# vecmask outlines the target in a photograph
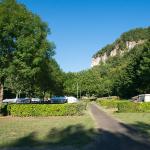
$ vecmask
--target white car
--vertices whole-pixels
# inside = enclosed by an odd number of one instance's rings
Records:
[[[17,99],[18,98],[13,98],[15,99],[5,99],[1,102],[6,103],[16,103]]]
[[[12,99],[5,99],[4,98],[3,103],[30,103],[31,101],[31,99],[29,98],[16,98]]]
[[[31,98],[31,102],[34,103],[40,103],[42,101],[38,98]]]

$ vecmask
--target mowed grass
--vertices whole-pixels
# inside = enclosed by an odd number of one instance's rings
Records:
[[[125,123],[126,123],[132,126],[133,127],[137,128],[139,132],[140,132],[149,137],[150,137],[150,113],[113,113],[114,116]]]
[[[39,117],[36,118],[32,117],[28,118],[12,117],[0,117],[0,146],[1,148],[8,147],[42,147],[53,147],[66,146],[77,147],[81,147],[91,142],[94,135],[95,135],[94,124],[93,119],[92,121],[91,117],[87,114],[82,116],[56,117],[43,117],[45,118]]]

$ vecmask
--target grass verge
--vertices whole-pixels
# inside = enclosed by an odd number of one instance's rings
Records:
[[[115,113],[112,115],[125,123],[130,125],[135,128],[139,130],[138,131],[142,133],[146,136],[150,138],[150,113]]]
[[[63,117],[65,116],[49,117],[35,117],[37,118],[31,117],[22,118],[18,117],[0,117],[0,148],[18,147],[25,148],[23,147],[34,148],[39,147],[43,148],[52,147],[61,147],[65,146],[78,147],[78,148],[84,146],[92,141],[92,138],[95,134],[94,125],[93,121],[90,117],[88,114],[81,116],[71,116]]]

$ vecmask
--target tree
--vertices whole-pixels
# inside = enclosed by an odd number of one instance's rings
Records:
[[[38,75],[36,84],[36,88],[40,89],[38,90],[38,95],[39,93],[40,97],[44,98],[46,93],[48,93],[46,94],[50,96],[53,95],[62,95],[63,93],[63,73],[59,67],[59,66],[55,60],[56,59],[50,59],[52,60],[48,60],[42,63],[44,64],[41,64],[41,69]]]
[[[67,95],[72,95],[76,96],[76,91],[77,87],[76,89],[77,81],[77,74],[76,73],[68,72],[70,73],[66,73],[64,77],[64,81],[63,85],[64,89],[64,94]]]
[[[6,80],[10,84],[14,84],[15,91],[21,88],[22,90],[29,89],[31,90],[25,91],[30,93],[38,74],[41,68],[40,64],[46,59],[50,59],[54,54],[53,48],[53,44],[47,41],[46,37],[50,30],[45,22],[42,22],[40,18],[36,15],[27,10],[25,6],[17,3],[15,0],[2,0],[0,3],[0,92],[0,101],[2,100],[3,94],[3,87]],[[21,87],[17,86],[17,82]]]
[[[138,69],[137,70],[137,74],[139,81],[139,86],[138,88],[139,92],[144,93],[149,93],[150,91],[150,41],[149,41],[144,45],[143,49],[143,53],[142,53]]]
[[[49,67],[51,80],[52,81],[50,87],[50,92],[54,95],[63,95],[64,89],[63,85],[64,79],[64,73],[60,68],[58,64],[55,59],[51,59],[49,63]]]

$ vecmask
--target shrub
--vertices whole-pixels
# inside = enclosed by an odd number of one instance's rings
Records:
[[[67,116],[78,115],[82,115],[84,110],[86,109],[86,104],[84,103],[77,103],[73,104],[9,104],[8,107],[9,114],[13,116],[27,117],[28,116]]]
[[[0,115],[6,116],[8,112],[7,111],[7,104],[0,104]]]
[[[0,110],[1,112],[2,103],[0,103]]]
[[[102,100],[98,100],[97,102],[100,103],[98,104],[107,108],[117,108],[118,103],[122,101],[120,101],[115,99],[110,100],[106,99]]]
[[[150,112],[150,103],[146,102],[148,103],[144,102],[140,103],[135,103],[130,101],[124,100],[98,100],[97,102],[102,106],[104,106],[106,108],[115,108],[119,111],[116,112]]]
[[[93,100],[87,99],[82,99],[81,101],[87,104],[91,102]]]
[[[121,102],[123,103],[118,103],[118,112],[149,112],[150,114],[150,102],[144,102],[140,103],[128,102],[124,103],[126,102]]]

